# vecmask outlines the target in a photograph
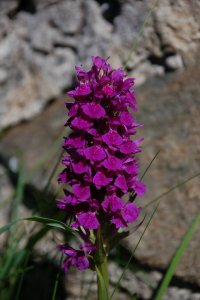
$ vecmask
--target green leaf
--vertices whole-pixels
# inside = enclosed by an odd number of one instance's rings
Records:
[[[25,218],[22,220],[32,221],[42,223],[55,228],[59,228],[65,230],[63,231],[67,231],[73,234],[76,234],[76,231],[72,229],[68,226],[62,222],[54,219],[43,217],[36,216],[32,216],[32,217]]]
[[[76,231],[71,228],[62,222],[55,219],[48,218],[36,216],[30,216],[32,217],[22,218],[9,223],[4,226],[0,228],[0,234],[4,233],[5,232],[11,228],[12,226],[21,221],[31,221],[38,222],[44,224],[45,224],[54,228],[58,228],[71,233],[75,235],[76,235]]]
[[[16,221],[11,222],[0,228],[0,234],[1,234],[7,231],[14,225],[18,222],[22,220],[19,219],[18,220],[14,220]]]
[[[162,299],[164,294],[170,283],[174,274],[178,264],[185,251],[185,250],[191,239],[197,226],[200,222],[200,213],[198,213],[196,217],[191,224],[188,230],[184,236],[177,250],[170,263],[166,273],[162,281],[154,299],[156,300],[160,300]]]

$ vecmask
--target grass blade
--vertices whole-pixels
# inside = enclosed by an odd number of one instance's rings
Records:
[[[46,185],[44,189],[44,193],[46,193],[48,190],[50,185],[53,178],[60,163],[62,155],[63,155],[64,151],[65,150],[62,150],[59,156],[58,157],[58,158],[54,167],[49,177]]]
[[[30,216],[32,217],[23,218],[16,220],[0,228],[0,234],[1,234],[10,229],[12,226],[21,221],[32,221],[41,223],[55,228],[59,228],[71,233],[75,235],[76,233],[77,232],[62,222],[55,219],[48,218],[36,216]]]
[[[55,219],[47,218],[46,217],[32,216],[33,217],[29,217],[22,219],[24,220],[37,222],[48,225],[49,226],[62,229],[69,232],[73,234],[76,234],[76,231],[71,228],[64,223]]]
[[[13,221],[0,228],[0,234],[1,234],[7,231],[14,225],[21,220],[18,220],[20,219]]]
[[[129,266],[129,264],[130,264],[137,249],[144,235],[152,220],[156,212],[157,211],[160,204],[160,200],[157,204],[150,217],[149,220],[146,225],[137,243],[124,269],[116,284],[114,289],[110,297],[110,300],[111,300],[119,286],[120,282]]]
[[[157,300],[161,300],[167,288],[168,287],[173,276],[177,266],[183,254],[184,254],[185,250],[191,239],[197,226],[200,222],[200,213],[198,213],[194,220],[192,222],[188,230],[184,236],[174,256],[173,257],[165,275],[158,290],[154,299]]]
[[[52,296],[52,300],[56,300],[56,296],[59,282],[61,272],[61,268],[63,259],[63,253],[61,256],[59,265],[60,267],[59,271],[57,272],[55,282]]]
[[[161,150],[158,150],[158,151],[150,162],[147,166],[145,170],[140,179],[142,182],[142,180],[150,168],[156,158],[159,154]]]
[[[140,179],[142,182],[142,180],[150,168],[156,158],[160,152],[162,150],[159,150],[155,155],[147,166]],[[130,197],[131,201],[134,201],[136,199],[137,195],[137,194],[132,193]]]
[[[181,182],[173,186],[168,190],[155,198],[151,200],[150,201],[150,202],[146,204],[143,208],[144,209],[148,207],[155,202],[156,202],[173,191],[174,190],[182,186],[186,183],[199,176],[200,176],[200,172],[196,174]]]

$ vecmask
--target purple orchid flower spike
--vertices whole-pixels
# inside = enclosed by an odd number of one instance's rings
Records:
[[[121,233],[123,228],[127,229],[129,224],[137,220],[141,210],[132,202],[131,197],[127,202],[127,195],[143,196],[146,190],[145,184],[138,179],[138,162],[136,156],[141,151],[140,144],[142,140],[133,140],[137,127],[142,125],[137,124],[131,112],[137,110],[136,102],[133,89],[134,79],[126,76],[122,68],[116,70],[111,68],[107,61],[97,56],[92,58],[93,64],[91,70],[86,71],[80,67],[76,67],[78,82],[76,89],[67,93],[75,101],[66,103],[69,118],[66,125],[72,129],[72,133],[64,141],[63,146],[66,152],[62,162],[65,168],[57,179],[59,183],[71,186],[71,192],[65,192],[65,198],[56,200],[58,208],[66,212],[67,220],[71,220],[70,225],[75,228],[83,241],[83,245],[77,251],[68,245],[58,246],[65,255],[64,269],[67,271],[72,264],[81,270],[88,268],[95,269],[95,265],[101,271],[101,257],[107,257],[112,242],[108,239]]]

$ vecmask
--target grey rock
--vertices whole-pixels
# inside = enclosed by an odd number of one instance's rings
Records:
[[[75,57],[73,51],[69,49],[55,48],[54,52],[48,55],[38,52],[36,54],[27,41],[21,40],[18,36],[18,32],[13,31],[10,35],[3,40],[0,45],[0,66],[4,71],[4,76],[1,81],[5,81],[5,75],[10,79],[3,83],[5,84],[1,90],[0,95],[1,106],[0,107],[0,126],[2,128],[23,120],[29,119],[41,111],[44,106],[49,100],[58,95],[66,87],[72,85],[72,72],[75,62]],[[50,51],[51,44],[46,42],[42,49],[40,47],[38,40],[37,48],[44,51],[44,47]],[[15,48],[12,47],[14,43]]]
[[[194,293],[193,293],[189,290],[185,289],[181,289],[176,287],[169,287],[167,291],[163,298],[163,300],[199,300],[200,298],[200,294]]]
[[[11,12],[12,12],[16,9],[18,4],[17,0],[1,0],[0,3],[0,17],[10,13]]]
[[[82,5],[82,1],[80,0],[70,0],[66,1],[62,1],[59,5],[55,6],[49,8],[49,12],[48,13],[50,18],[50,22],[55,26],[61,30],[64,34],[76,34],[82,29],[83,17],[82,11],[81,9]]]
[[[91,55],[99,55],[105,57],[108,55],[109,43],[110,45],[112,37],[111,33],[113,29],[113,26],[103,18],[101,8],[99,4],[92,0],[87,0],[89,1],[85,1],[83,7],[84,15],[88,17],[85,18],[85,24],[82,35],[79,37],[78,52],[78,58],[81,63],[84,63],[84,66],[88,67],[91,63]]]
[[[111,62],[116,68],[126,62],[131,74],[138,78],[137,83],[141,84],[151,77],[164,75],[167,67],[175,71],[195,61],[200,45],[200,37],[198,20],[200,15],[200,6],[198,2],[178,1],[174,4],[167,0],[160,3],[155,7],[154,1],[119,1],[121,8],[114,18],[113,22],[109,22],[103,17],[104,11],[109,9],[108,5],[100,5],[96,0],[77,0],[61,1],[44,0],[35,2],[37,9],[35,15],[20,11],[13,19],[8,18],[9,9],[16,9],[16,1],[1,1],[1,7],[6,8],[1,10],[0,25],[0,82],[1,86],[0,97],[0,125],[2,129],[13,125],[22,120],[31,118],[42,110],[48,101],[71,85],[75,63],[82,63],[86,67],[90,65],[90,56],[99,55],[106,57],[111,56]],[[64,64],[67,68],[64,73]],[[14,103],[12,109],[10,103]]]
[[[140,85],[146,81],[147,79],[148,78],[156,76],[160,76],[164,75],[165,71],[163,66],[153,65],[147,61],[146,61],[143,63],[139,64],[139,66],[135,68],[134,67],[134,71],[130,72],[130,75],[136,78],[136,85]]]
[[[175,56],[171,56],[166,59],[166,65],[172,69],[182,69],[183,67],[183,61],[181,56],[179,55],[173,55]]]
[[[0,84],[5,83],[5,81],[6,81],[8,77],[8,73],[3,69],[0,69]]]
[[[141,161],[141,165],[145,168],[158,150],[161,149],[161,152],[146,176],[146,181],[148,189],[148,193],[144,199],[138,199],[138,205],[144,206],[149,201],[180,182],[199,172],[199,164],[200,158],[198,129],[200,125],[200,120],[198,116],[199,99],[200,91],[198,83],[198,79],[200,75],[200,70],[196,65],[184,72],[180,72],[166,78],[154,79],[139,89],[136,94],[139,100],[139,121],[145,125],[140,134],[145,137],[145,142],[143,146],[143,153],[140,157]],[[199,191],[199,178],[197,178],[165,197],[161,203],[160,207],[140,244],[139,248],[136,255],[142,262],[165,269],[176,250],[178,245],[196,214],[200,210]],[[199,249],[200,245],[199,232],[198,227],[176,271],[176,275],[181,277],[193,283],[200,284],[200,254]],[[139,232],[129,237],[127,242],[129,249],[133,248],[142,231],[142,227]],[[149,214],[155,205],[151,205]]]

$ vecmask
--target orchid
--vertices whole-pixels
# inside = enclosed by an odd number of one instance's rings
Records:
[[[113,245],[112,241],[124,230],[128,230],[129,224],[133,223],[138,219],[141,209],[132,201],[137,196],[143,196],[147,187],[138,179],[138,163],[136,155],[141,151],[140,143],[142,139],[134,141],[133,137],[136,133],[136,128],[142,125],[136,123],[131,111],[137,111],[136,101],[133,89],[134,79],[126,76],[122,68],[116,70],[111,67],[107,60],[97,56],[92,58],[92,67],[88,72],[80,67],[76,67],[78,81],[77,88],[67,93],[74,100],[66,103],[69,118],[66,124],[72,131],[69,136],[64,139],[63,147],[66,152],[62,161],[64,168],[58,178],[58,182],[71,187],[71,189],[64,188],[64,198],[56,200],[58,208],[66,212],[66,222],[77,231],[83,243],[77,250],[67,245],[57,245],[66,256],[63,267],[67,271],[71,264],[82,270],[87,268],[96,269],[98,274],[102,272],[102,277],[107,277],[105,273],[106,258]]]

